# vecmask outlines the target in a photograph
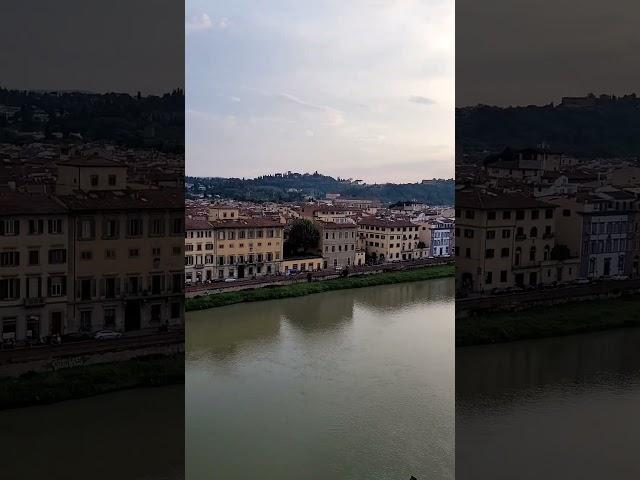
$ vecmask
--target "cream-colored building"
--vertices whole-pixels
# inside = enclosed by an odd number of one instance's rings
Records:
[[[213,228],[210,222],[206,220],[187,218],[185,226],[186,233],[185,240],[185,280],[187,284],[211,281],[217,278],[216,265],[215,237]]]
[[[225,206],[213,205],[209,207],[208,219],[209,221],[230,220],[236,220],[241,217],[239,209],[235,207]]]
[[[540,285],[576,280],[578,272],[578,258],[573,258],[562,261],[553,260],[550,255],[555,245],[556,206],[536,199],[516,194],[497,194],[471,190],[456,192],[455,249],[457,288],[462,291],[487,292],[515,287],[536,287]]]
[[[67,325],[73,331],[91,332],[105,328],[127,331],[158,327],[162,325],[175,325],[183,323],[184,249],[184,211],[176,206],[183,200],[180,189],[170,192],[164,189],[141,191],[94,191],[59,197],[69,210],[71,247],[69,255],[72,261],[75,287],[72,300],[73,306]]]
[[[418,246],[419,238],[419,226],[408,221],[370,217],[359,220],[358,225],[361,246],[365,250],[366,254],[377,261],[390,262],[407,260],[411,260],[415,258],[414,253]]]
[[[351,266],[356,264],[356,254],[358,243],[358,226],[354,223],[339,223],[320,221],[315,222],[318,227],[320,235],[320,249],[323,259],[323,268],[342,268]]]
[[[0,196],[2,215],[0,221],[0,340],[21,342],[27,340],[35,341],[53,335],[64,334],[67,324],[69,293],[73,292],[73,278],[69,274],[69,227],[66,209],[52,197],[14,192],[2,192]]]

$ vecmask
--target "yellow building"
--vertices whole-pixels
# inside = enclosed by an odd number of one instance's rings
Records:
[[[284,274],[295,272],[316,271],[322,269],[323,261],[323,256],[302,256],[289,258],[282,261],[280,272]]]
[[[257,218],[226,220],[211,222],[214,233],[215,264],[216,278],[220,280],[228,278],[250,278],[259,276],[276,274],[280,269],[280,265],[283,259],[283,237],[284,225],[276,220]]]

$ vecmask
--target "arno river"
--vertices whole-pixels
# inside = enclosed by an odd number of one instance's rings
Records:
[[[638,459],[640,428],[640,329],[623,329],[613,331],[489,346],[460,348],[456,353],[456,477],[464,480],[561,479],[565,480],[640,479],[640,463]]]
[[[340,291],[282,300],[237,305],[187,314],[186,423],[186,472],[189,480],[232,479],[407,480],[412,474],[420,480],[452,479],[454,475],[454,279],[419,282]]]

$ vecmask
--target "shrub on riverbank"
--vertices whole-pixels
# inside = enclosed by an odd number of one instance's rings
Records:
[[[640,326],[640,295],[633,295],[608,300],[586,301],[562,304],[551,307],[538,307],[516,312],[504,312],[493,314],[486,314],[456,320],[456,346],[464,346],[486,344],[573,334],[616,328]]]
[[[295,297],[336,290],[355,288],[415,281],[419,281],[453,276],[455,272],[454,265],[439,265],[417,269],[358,276],[306,283],[300,283],[283,286],[276,286],[233,292],[217,293],[202,297],[186,299],[186,311],[200,310],[244,302],[250,302]]]
[[[47,372],[29,372],[17,378],[0,378],[0,409],[52,403],[60,401],[91,396],[103,393],[131,388],[159,386],[184,383],[184,355],[163,356],[155,355],[118,362],[90,365]]]

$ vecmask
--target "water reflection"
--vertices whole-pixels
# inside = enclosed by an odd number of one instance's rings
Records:
[[[209,311],[193,312],[187,316],[187,368],[186,372],[187,478],[361,479],[408,478],[412,474],[420,478],[453,479],[454,392],[453,387],[453,279],[431,281],[331,292],[305,297],[231,306]]]
[[[467,480],[491,478],[495,480],[526,479],[563,479],[598,480],[603,478],[628,479],[640,478],[640,464],[637,460],[637,441],[640,436],[640,416],[636,415],[640,399],[640,329],[623,329],[614,331],[489,346],[456,349],[456,478]]]
[[[495,345],[477,347],[461,348],[456,349],[456,397],[458,402],[475,402],[480,397],[511,402],[536,390],[570,386],[577,388],[589,388],[603,384],[625,388],[633,378],[640,376],[640,329],[623,329],[613,331]]]
[[[233,305],[209,310],[189,312],[187,343],[187,359],[194,360],[208,358],[222,361],[230,359],[245,347],[250,348],[256,343],[262,344],[279,341],[284,331],[290,334],[298,332],[304,335],[330,335],[341,336],[341,329],[348,328],[353,319],[355,308],[377,313],[392,312],[428,303],[432,305],[441,302],[451,302],[454,292],[454,285],[449,278],[429,281],[338,291],[282,300]]]

